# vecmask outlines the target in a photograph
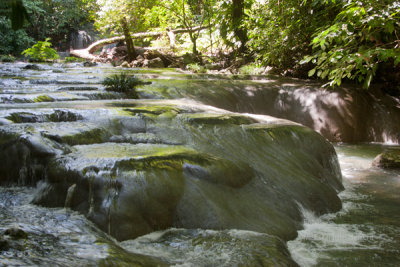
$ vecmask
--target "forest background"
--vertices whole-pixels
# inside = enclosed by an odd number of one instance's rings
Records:
[[[188,33],[177,35],[176,46],[173,50],[176,54],[190,53],[200,58],[199,64],[211,63],[223,59],[217,55],[227,55],[245,62],[247,72],[253,74],[267,66],[271,67],[276,73],[305,78],[314,77],[324,80],[328,86],[342,85],[342,81],[351,81],[365,88],[369,88],[372,83],[385,83],[399,94],[400,71],[400,1],[375,0],[191,0],[6,0],[0,2],[0,54],[4,57],[20,57],[23,51],[37,42],[50,38],[54,48],[60,51],[68,50],[72,35],[79,30],[84,30],[101,38],[117,36],[123,34],[124,26],[132,33],[155,31],[166,31],[170,29],[193,29]],[[134,41],[135,46],[169,47],[167,35],[157,38],[146,38]],[[192,30],[199,26],[202,30]]]

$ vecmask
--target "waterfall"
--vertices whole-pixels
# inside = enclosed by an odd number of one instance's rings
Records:
[[[82,49],[86,48],[94,41],[94,37],[86,31],[80,30],[76,32],[71,34],[71,38],[70,45],[73,49]]]

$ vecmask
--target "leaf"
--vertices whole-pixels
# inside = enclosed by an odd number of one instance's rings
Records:
[[[363,86],[365,89],[369,88],[371,82],[373,77],[373,73],[371,72],[370,71],[367,75],[367,76],[364,82]]]
[[[387,22],[385,26],[386,26],[386,29],[388,33],[392,34],[394,30],[394,26],[392,22]]]
[[[322,73],[320,77],[323,79],[325,79],[328,74],[329,74],[330,70],[328,68],[326,69],[322,72]]]
[[[353,33],[354,31],[354,27],[350,22],[348,25],[347,23],[347,28],[349,32]]]
[[[310,77],[314,75],[316,71],[316,68],[311,69],[308,73],[309,78]]]
[[[396,65],[400,63],[400,56],[396,56],[395,58],[394,65]]]
[[[305,56],[300,62],[300,64],[303,64],[308,63],[315,57],[311,56]]]

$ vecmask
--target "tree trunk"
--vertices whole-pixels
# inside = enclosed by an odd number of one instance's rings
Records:
[[[192,49],[192,53],[195,55],[198,55],[197,46],[197,42],[198,34],[196,37],[194,33],[193,35],[193,32],[189,32],[189,36],[191,40],[193,45]]]
[[[90,60],[95,60],[97,56],[91,55],[99,49],[106,45],[116,43],[125,39],[125,36],[118,36],[114,37],[100,40],[95,42],[85,49],[75,50],[70,51],[71,55],[82,58]],[[166,32],[144,32],[142,33],[133,33],[130,38],[140,38],[155,37],[159,37]],[[208,26],[198,26],[191,29],[180,29],[172,30],[170,31],[175,34],[182,33],[198,31],[197,32],[208,28]]]
[[[172,32],[170,28],[167,28],[167,34],[169,38],[170,42],[170,48],[173,49],[175,48],[176,44],[176,37],[173,31]]]
[[[136,57],[137,56],[133,43],[132,38],[129,31],[128,23],[125,17],[123,17],[120,22],[124,33],[125,40],[126,46],[127,44],[127,49],[129,62],[133,61]]]
[[[240,52],[245,52],[246,48],[245,46],[248,39],[246,30],[242,27],[241,26],[242,21],[244,16],[244,0],[233,0],[232,3],[232,16],[233,20],[232,22],[235,36],[240,40],[241,44],[240,49],[239,47]]]

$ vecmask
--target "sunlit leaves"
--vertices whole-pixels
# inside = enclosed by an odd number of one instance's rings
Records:
[[[42,62],[49,60],[54,60],[59,58],[58,52],[51,48],[52,44],[50,42],[50,38],[46,38],[45,41],[39,41],[30,48],[27,49],[22,52],[22,55],[24,55],[28,57],[32,60]]]
[[[308,72],[309,76],[316,75],[323,79],[329,79],[329,86],[340,85],[343,79],[355,80],[362,83],[365,88],[369,87],[381,62],[391,62],[395,65],[400,62],[400,53],[399,46],[400,42],[398,38],[400,31],[400,5],[394,3],[390,4],[384,4],[365,0],[363,1],[350,1],[343,6],[343,10],[337,15],[332,25],[325,26],[317,30],[311,43],[314,52],[311,56],[307,56],[300,62],[303,64],[310,62],[315,63],[315,68]]]

